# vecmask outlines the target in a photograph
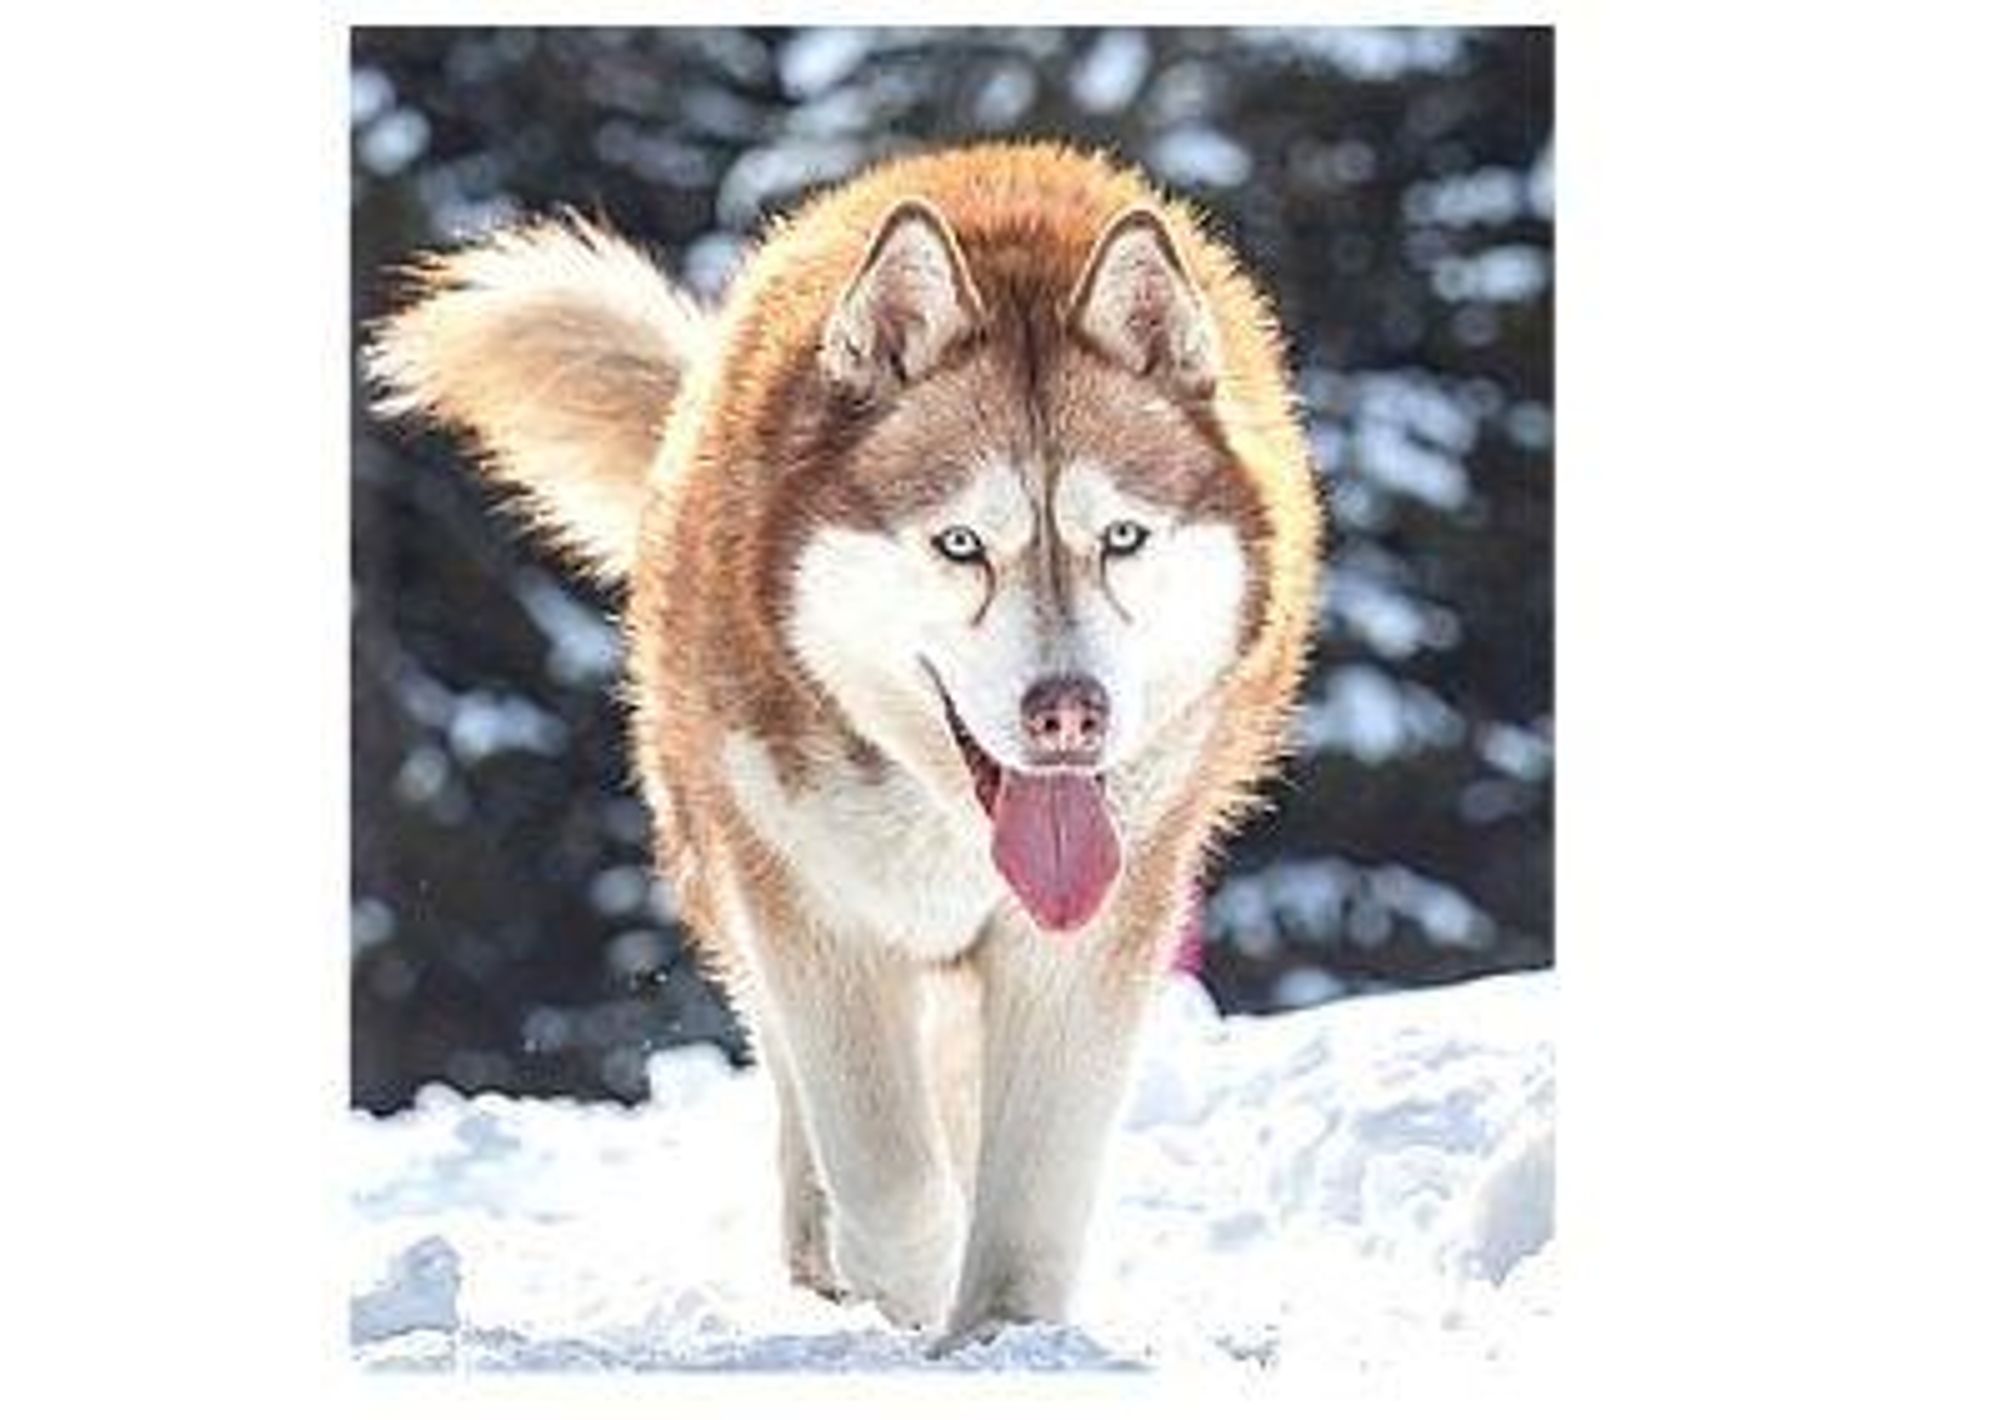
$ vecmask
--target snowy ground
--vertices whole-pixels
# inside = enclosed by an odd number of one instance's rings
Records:
[[[1175,978],[1159,1002],[1126,1121],[1113,1146],[1072,1325],[1015,1328],[988,1345],[927,1362],[921,1338],[889,1329],[871,1309],[842,1308],[786,1287],[776,1258],[772,1107],[762,1078],[732,1072],[706,1048],[656,1055],[647,1106],[524,1101],[426,1088],[413,1108],[385,1121],[353,1116],[352,1346],[369,1369],[461,1370],[1187,1370],[1304,1375],[1486,1374],[1534,1362],[1547,1344],[1553,1299],[1554,979],[1540,973],[1334,1003],[1274,1018],[1219,1018],[1191,978]]]

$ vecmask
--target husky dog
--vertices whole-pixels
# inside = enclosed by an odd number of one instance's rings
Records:
[[[1191,211],[1128,170],[1056,145],[979,146],[890,162],[820,196],[768,232],[712,313],[679,292],[632,246],[575,218],[532,222],[416,264],[411,299],[376,328],[369,364],[387,415],[415,415],[462,433],[543,533],[623,594],[634,758],[656,826],[657,856],[713,971],[744,1016],[777,1093],[785,1259],[796,1282],[963,1342],[1012,1321],[1061,1319],[1072,1291],[1102,1155],[1148,998],[1173,956],[1190,885],[1276,759],[1317,616],[1321,507],[1268,307]]]

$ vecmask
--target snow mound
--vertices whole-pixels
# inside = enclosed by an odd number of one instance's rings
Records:
[[[765,1081],[702,1046],[651,1059],[646,1106],[520,1100],[427,1086],[410,1109],[385,1120],[352,1117],[351,1343],[358,1362],[377,1370],[1136,1370],[1377,1377],[1412,1370],[1482,1373],[1532,1360],[1546,1343],[1555,1282],[1553,976],[1538,972],[1431,990],[1349,999],[1278,1017],[1222,1019],[1191,978],[1173,977],[1154,1007],[1123,1126],[1112,1144],[1072,1324],[1011,1327],[990,1343],[929,1360],[923,1337],[891,1328],[870,1308],[843,1308],[787,1286],[777,1259],[773,1108]]]

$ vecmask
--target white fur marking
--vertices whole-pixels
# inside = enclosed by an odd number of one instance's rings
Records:
[[[822,768],[813,787],[796,795],[787,793],[766,750],[749,735],[733,734],[724,742],[723,761],[732,788],[756,831],[794,867],[796,883],[809,898],[812,914],[833,938],[897,948],[919,959],[948,959],[968,947],[1005,889],[981,846],[970,846],[951,833],[923,791],[908,776],[892,771],[872,783],[844,765]]]

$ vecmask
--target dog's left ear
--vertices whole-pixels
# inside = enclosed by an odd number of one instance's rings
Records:
[[[879,224],[866,256],[823,331],[819,353],[822,370],[836,386],[862,398],[916,382],[936,368],[954,344],[977,327],[984,317],[983,303],[949,223],[932,204],[913,197],[896,205]]]
[[[1184,394],[1203,398],[1213,392],[1220,369],[1219,339],[1205,302],[1193,283],[1172,236],[1158,212],[1139,205],[1126,210],[1110,222],[1099,237],[1069,303],[1069,327],[1104,356],[1138,375],[1161,378]]]

